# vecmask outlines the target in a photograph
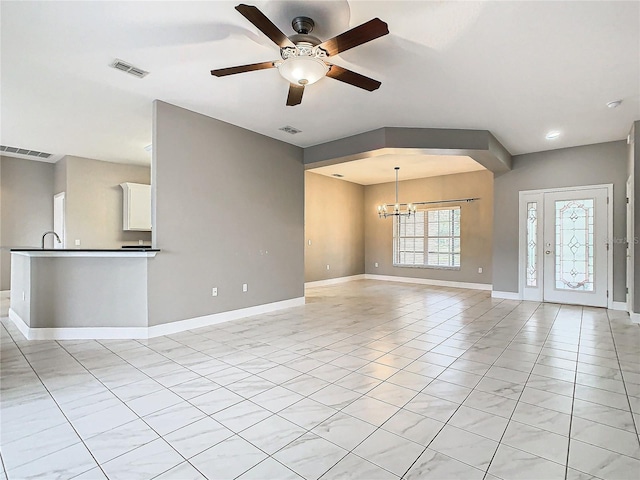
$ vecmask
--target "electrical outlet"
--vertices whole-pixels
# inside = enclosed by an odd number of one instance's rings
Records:
[[[248,293],[248,283],[247,285],[246,283],[242,285],[242,291],[246,293],[247,291]]]
[[[309,238],[308,243],[308,245],[311,246],[312,244],[312,242]]]
[[[214,297],[218,296],[218,291],[217,287],[213,287],[212,290],[212,296]]]
[[[377,269],[379,266],[378,262],[374,262],[376,263],[374,264]]]
[[[75,239],[75,246],[80,246],[81,244],[81,243],[80,239]]]
[[[139,239],[138,244],[140,245],[144,245],[144,241],[141,239]]]
[[[326,266],[327,271],[328,270],[330,270],[330,266],[328,263]]]
[[[483,273],[483,268],[481,267],[478,268],[478,273],[481,274]]]

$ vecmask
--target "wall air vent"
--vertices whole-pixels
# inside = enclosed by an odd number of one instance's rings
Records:
[[[116,59],[110,66],[114,68],[137,77],[142,78],[149,74],[149,72],[143,70],[130,64],[129,63],[119,59]]]
[[[301,132],[302,131],[291,126],[285,126],[278,129],[280,130],[290,134],[294,135]]]
[[[17,154],[47,159],[52,156],[52,154],[38,151],[13,147],[8,146],[0,145],[0,152],[14,153]]]

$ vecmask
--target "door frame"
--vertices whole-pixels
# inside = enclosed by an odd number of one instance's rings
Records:
[[[544,281],[542,274],[538,278],[539,282],[537,295],[525,297],[526,250],[526,232],[527,222],[526,205],[528,199],[538,201],[538,205],[542,205],[542,201],[545,193],[559,193],[603,188],[607,189],[607,274],[607,289],[609,293],[607,300],[607,309],[613,309],[613,252],[614,248],[613,235],[613,184],[597,184],[565,187],[519,191],[518,214],[518,223],[519,227],[518,234],[518,295],[520,300],[543,301]],[[542,260],[543,242],[538,241],[538,262]],[[543,228],[543,222],[538,221],[537,229],[539,239]]]
[[[61,192],[53,196],[54,214],[54,226],[53,230],[55,230],[56,200],[62,199],[62,232],[56,232],[61,237],[62,243],[58,244],[54,241],[54,249],[62,249],[66,248],[66,192]]]
[[[627,293],[626,304],[627,312],[632,314],[634,310],[634,280],[635,258],[635,245],[636,235],[634,221],[634,180],[633,176],[629,176],[626,185],[626,203],[627,201],[626,212],[627,229],[626,236],[626,257],[627,275],[626,280]]]

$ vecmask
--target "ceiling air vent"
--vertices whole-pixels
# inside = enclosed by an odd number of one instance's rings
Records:
[[[280,130],[290,134],[294,135],[301,132],[302,131],[291,126],[285,126],[278,129]]]
[[[126,62],[118,59],[116,59],[110,66],[114,68],[137,77],[142,78],[149,74],[149,72],[145,71]]]
[[[52,156],[52,154],[38,151],[13,147],[8,146],[0,145],[0,151],[3,152],[13,153],[35,157],[44,158],[48,158]]]

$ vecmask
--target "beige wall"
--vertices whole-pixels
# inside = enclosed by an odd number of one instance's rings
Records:
[[[10,257],[9,248],[14,247],[40,247],[41,237],[44,232],[53,228],[54,165],[50,163],[0,156],[0,206],[0,245],[2,249],[0,253],[0,290],[8,290],[10,286]],[[46,245],[50,248],[52,244],[51,236],[48,236]]]
[[[429,268],[393,267],[392,244],[392,218],[379,219],[376,206],[385,203],[393,203],[395,196],[395,183],[389,183],[367,186],[365,190],[364,212],[365,224],[365,273],[370,274],[385,275],[460,282],[492,284],[492,234],[493,212],[493,174],[488,171],[474,172],[404,181],[399,182],[399,201],[404,202],[435,201],[439,200],[477,197],[481,199],[470,203],[461,203],[461,266],[459,270]],[[477,273],[481,266],[483,274]],[[374,266],[377,261],[380,267]]]
[[[62,180],[63,173],[56,171],[55,189],[66,188],[66,217],[65,222],[66,248],[93,248],[104,249],[119,248],[126,244],[136,245],[140,239],[146,244],[150,244],[152,235],[148,232],[123,232],[122,207],[123,193],[120,183],[127,182],[150,184],[150,168],[146,167],[107,162],[71,156],[67,156],[56,164],[56,169],[65,171],[66,182]],[[75,239],[80,239],[81,246],[75,246]]]
[[[156,100],[154,107],[152,182],[152,195],[155,203],[153,240],[160,253],[149,261],[149,325],[155,325],[302,297],[304,293],[304,172],[302,161],[302,149],[197,113]],[[212,287],[218,287],[218,297],[212,297]],[[242,293],[242,283],[248,283],[248,292]]]
[[[309,282],[353,275],[364,273],[364,187],[358,184],[309,172],[305,172],[305,281]],[[325,268],[329,265],[330,269]]]

